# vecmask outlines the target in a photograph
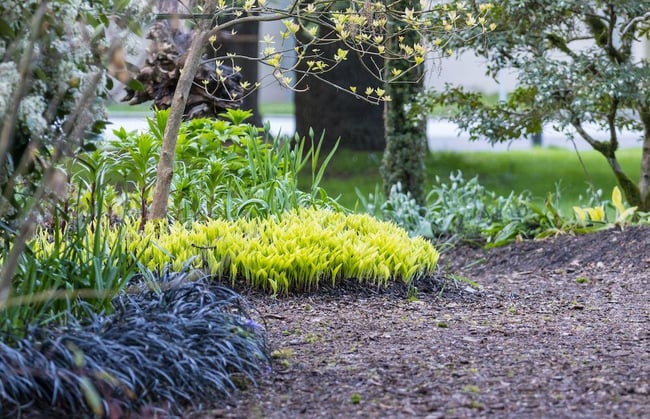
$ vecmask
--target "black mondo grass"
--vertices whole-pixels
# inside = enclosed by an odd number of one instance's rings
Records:
[[[122,294],[114,300],[115,312],[108,316],[95,316],[87,323],[59,329],[38,328],[31,331],[30,336],[10,346],[0,341],[0,417],[84,417],[88,416],[107,417],[150,416],[153,409],[179,414],[185,408],[213,405],[231,396],[234,391],[247,383],[255,384],[255,378],[269,370],[270,358],[265,329],[251,318],[252,308],[240,295],[227,288],[211,285],[207,277],[193,282],[179,282],[164,291],[147,291],[134,294]]]

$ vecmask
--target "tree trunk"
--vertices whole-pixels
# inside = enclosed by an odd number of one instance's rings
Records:
[[[643,137],[641,163],[640,177],[638,186],[639,190],[639,197],[638,210],[645,212],[650,212],[650,108],[641,105],[638,109],[640,118],[643,125]]]
[[[382,151],[385,145],[382,107],[366,102],[340,90],[310,75],[298,89],[309,87],[307,93],[296,92],[294,96],[296,127],[296,132],[303,136],[307,135],[311,127],[318,136],[325,130],[323,148],[331,149],[341,138],[340,147],[354,150],[373,151]],[[347,89],[351,86],[356,86],[362,91],[365,87],[376,85],[377,82],[362,65],[359,57],[351,51],[346,61],[340,63],[338,67],[324,75],[325,79],[343,89]],[[324,56],[333,57],[339,48],[348,49],[343,44],[337,42],[318,46]],[[306,71],[308,66],[303,62],[299,70]]]
[[[243,24],[233,26],[236,33],[233,37],[230,31],[224,31],[218,37],[218,42],[223,45],[219,50],[211,54],[220,56],[225,55],[225,52],[234,53],[239,56],[246,57],[258,57],[259,22],[254,21]],[[227,66],[232,64],[240,66],[242,79],[253,85],[259,80],[258,69],[258,63],[254,60],[239,58],[234,58],[234,63],[229,63],[227,59],[223,60]],[[247,121],[257,126],[262,126],[262,119],[259,111],[258,98],[258,89],[253,89],[247,92],[240,107],[241,109],[253,111],[253,117]]]
[[[384,191],[387,197],[393,185],[400,183],[404,193],[408,192],[419,204],[424,204],[425,198],[424,186],[425,158],[428,151],[426,132],[426,118],[412,118],[409,114],[410,105],[417,95],[423,91],[423,64],[408,71],[409,62],[401,60],[389,60],[385,68],[387,79],[394,68],[406,72],[398,83],[388,84],[385,93],[391,97],[392,101],[386,102],[385,111],[386,148],[384,152],[381,170],[384,185]],[[421,41],[418,33],[414,31],[406,31],[402,41],[393,36],[388,36],[386,49],[395,51],[399,50],[399,43],[412,45]],[[404,10],[409,7],[420,7],[418,2],[402,0],[395,4],[395,10]],[[393,34],[403,29],[397,22],[390,22],[388,31]]]
[[[639,186],[636,184],[629,178],[620,165],[614,153],[608,155],[603,153],[616,179],[628,203],[633,206],[641,207],[641,198]]]
[[[196,73],[199,68],[203,49],[208,39],[209,31],[203,30],[197,30],[187,53],[187,57],[173,97],[160,155],[160,159],[157,168],[157,177],[154,192],[151,213],[151,219],[163,219],[167,214],[168,202],[172,180],[176,144],[186,102]]]

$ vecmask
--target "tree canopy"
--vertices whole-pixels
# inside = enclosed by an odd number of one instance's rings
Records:
[[[462,33],[450,40],[450,46],[458,51],[471,51],[487,59],[486,72],[495,77],[500,70],[515,69],[519,85],[504,102],[486,106],[479,94],[451,85],[443,92],[434,92],[427,99],[428,105],[437,104],[455,105],[456,111],[451,118],[474,139],[483,138],[493,142],[509,140],[540,132],[545,124],[551,124],[564,132],[571,138],[577,137],[587,142],[604,156],[611,167],[629,203],[650,210],[650,101],[647,92],[650,87],[650,64],[648,60],[633,53],[635,45],[648,40],[648,4],[636,1],[597,1],[569,0],[560,2],[549,0],[507,0],[495,5],[491,16],[498,29],[485,38],[473,39]],[[642,173],[638,184],[628,177],[617,161],[616,154],[619,147],[619,134],[622,129],[629,129],[640,133],[643,142]],[[599,133],[592,134],[594,126]]]
[[[486,15],[493,6],[485,4],[471,10],[467,3],[459,3],[451,7],[446,4],[399,2],[390,3],[355,0],[341,2],[294,0],[284,7],[278,7],[265,0],[228,1],[222,0],[215,2],[196,2],[187,8],[188,13],[175,12],[168,15],[169,19],[181,19],[193,22],[193,38],[183,62],[184,67],[175,89],[161,154],[151,213],[152,218],[165,218],[173,168],[175,141],[194,79],[201,62],[206,44],[218,45],[218,37],[226,31],[233,33],[236,25],[249,22],[282,21],[284,28],[279,35],[265,34],[262,39],[261,57],[242,57],[271,66],[273,75],[282,86],[298,91],[306,75],[317,78],[326,83],[332,83],[322,76],[347,60],[350,54],[356,54],[369,62],[365,69],[377,80],[374,86],[333,86],[370,103],[389,103],[393,99],[386,89],[386,83],[410,84],[415,81],[407,76],[415,71],[417,79],[421,79],[421,67],[431,52],[443,50],[448,41],[456,32],[466,31],[474,37],[494,29],[494,25],[487,22]],[[224,50],[213,59],[219,64],[229,65],[237,55]],[[319,45],[326,45],[339,41],[344,45],[332,55],[326,55]],[[259,81],[242,80],[242,87],[246,89],[259,87]],[[220,81],[225,84],[228,79],[223,75]],[[294,59],[286,60],[287,55]]]

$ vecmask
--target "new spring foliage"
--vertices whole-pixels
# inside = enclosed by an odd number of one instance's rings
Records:
[[[150,269],[162,269],[171,260],[174,269],[180,269],[189,259],[194,267],[202,268],[220,277],[243,278],[249,285],[276,293],[316,289],[324,280],[334,284],[340,279],[353,278],[383,287],[391,278],[407,282],[434,269],[439,255],[430,243],[421,238],[410,238],[404,230],[391,223],[381,222],[367,215],[349,215],[325,210],[299,209],[276,217],[249,220],[241,219],[234,222],[215,220],[205,223],[195,223],[190,230],[180,225],[170,226],[169,233],[159,234],[153,225],[138,237],[153,243],[142,253],[142,259]],[[131,245],[135,251],[140,244],[135,241]]]
[[[322,209],[297,209],[278,216],[261,219],[215,220],[193,224],[190,229],[178,223],[168,226],[152,223],[148,224],[143,232],[138,231],[137,224],[127,228],[124,237],[128,251],[139,256],[139,260],[150,269],[158,272],[170,264],[173,270],[181,270],[188,264],[209,273],[233,281],[243,279],[248,285],[276,294],[312,290],[324,283],[336,284],[339,280],[352,278],[377,286],[385,286],[390,280],[399,280],[408,283],[419,276],[432,272],[440,255],[429,242],[420,237],[411,238],[406,231],[392,223],[380,221],[368,215],[355,214],[349,215]],[[36,247],[48,246],[42,239]]]

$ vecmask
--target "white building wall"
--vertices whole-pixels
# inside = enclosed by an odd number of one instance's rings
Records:
[[[488,93],[498,93],[502,91],[510,91],[514,89],[516,85],[516,76],[514,72],[501,72],[496,80],[486,74],[486,60],[471,53],[462,54],[438,59],[432,59],[427,62],[427,73],[425,83],[426,87],[437,89],[442,89],[448,83],[455,85],[460,85],[468,89]]]

